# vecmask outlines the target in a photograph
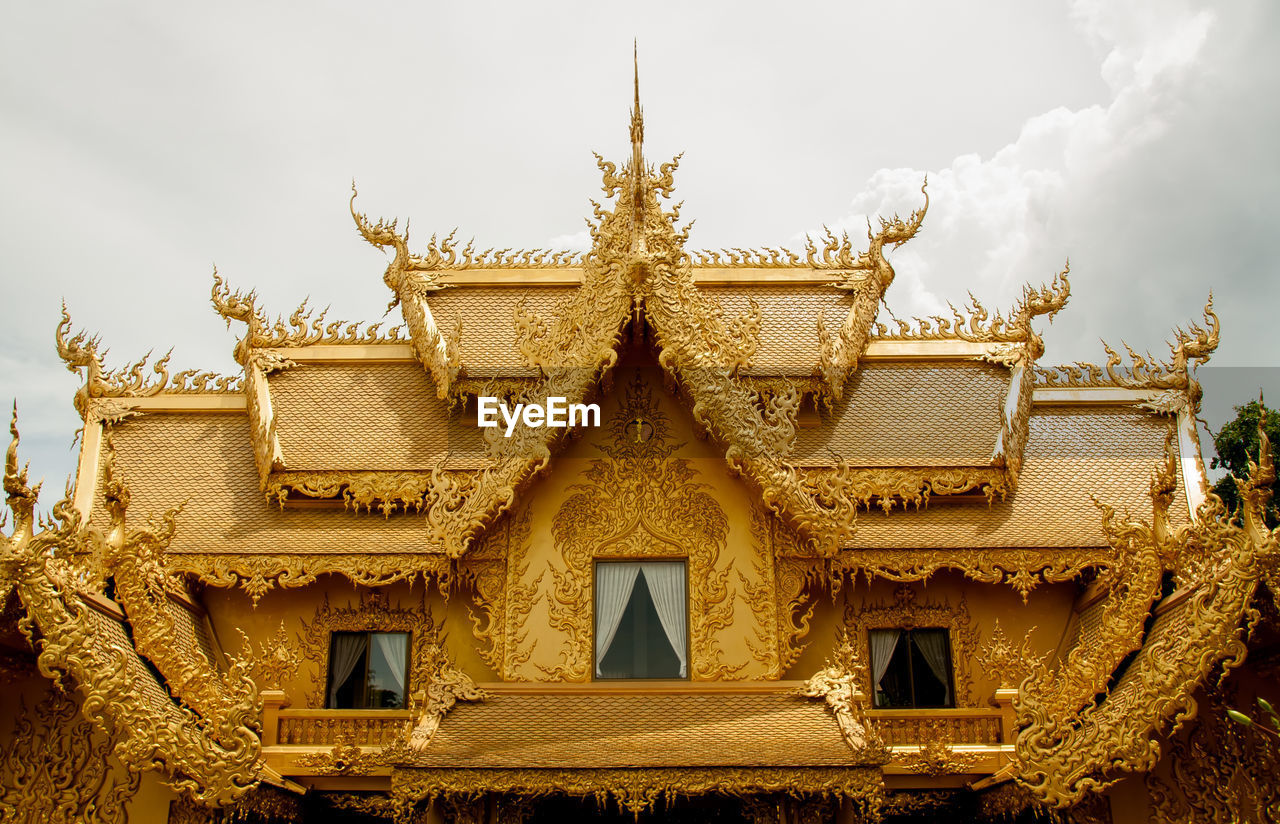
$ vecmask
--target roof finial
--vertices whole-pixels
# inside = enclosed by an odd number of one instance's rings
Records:
[[[638,73],[638,40],[633,43],[633,57],[635,70],[634,77],[634,102],[631,117],[630,131],[633,150],[633,169],[638,175],[642,170],[642,149],[644,134],[643,114],[640,103]]]

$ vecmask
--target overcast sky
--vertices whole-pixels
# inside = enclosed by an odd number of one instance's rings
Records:
[[[918,207],[920,181],[928,172],[932,205],[920,236],[891,256],[898,274],[887,300],[898,316],[935,314],[972,291],[991,309],[1011,306],[1024,282],[1045,282],[1071,257],[1073,297],[1047,333],[1047,362],[1105,359],[1099,337],[1163,354],[1172,327],[1197,319],[1210,288],[1224,328],[1218,354],[1200,373],[1207,390],[1205,414],[1215,428],[1262,384],[1279,401],[1276,239],[1280,225],[1280,6],[1272,2],[850,2],[797,6],[758,2],[617,4],[597,2],[555,4],[297,3],[5,3],[0,36],[0,324],[0,398],[16,398],[32,476],[49,478],[45,507],[74,468],[72,395],[78,384],[56,357],[52,335],[64,297],[77,327],[101,333],[111,367],[173,346],[173,367],[233,371],[233,336],[208,304],[212,266],[237,287],[255,287],[271,314],[290,312],[305,295],[345,320],[378,319],[388,303],[382,254],[359,239],[346,209],[351,179],[360,186],[359,207],[373,216],[411,218],[418,249],[435,230],[475,238],[480,247],[580,246],[589,199],[601,197],[591,150],[620,161],[626,157],[632,39],[638,37],[648,156],[654,161],[685,151],[677,181],[695,247],[792,245],[825,224],[863,235],[867,216]]]

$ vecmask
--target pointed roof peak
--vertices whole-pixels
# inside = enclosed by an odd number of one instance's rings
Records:
[[[644,135],[643,113],[640,102],[638,72],[638,40],[633,43],[634,79],[634,100],[631,114],[630,133],[633,150],[633,166],[637,172],[642,168],[642,150]]]

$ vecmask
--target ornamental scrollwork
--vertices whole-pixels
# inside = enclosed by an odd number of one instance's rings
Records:
[[[798,691],[800,696],[823,699],[835,717],[843,738],[860,764],[884,764],[890,759],[890,752],[867,716],[865,695],[858,688],[867,676],[864,658],[860,658],[858,646],[850,641],[847,632],[845,638],[828,660],[825,667],[810,677]]]
[[[917,752],[896,755],[896,763],[909,772],[925,775],[934,778],[942,776],[972,772],[981,760],[981,755],[970,753],[961,753],[951,748],[947,742],[947,726],[939,721],[927,722],[922,730]]]
[[[1016,743],[1020,782],[1046,803],[1062,808],[1103,790],[1130,773],[1150,771],[1160,758],[1163,742],[1197,714],[1196,693],[1216,671],[1224,673],[1242,663],[1246,653],[1244,638],[1261,617],[1252,602],[1262,579],[1280,563],[1280,540],[1265,524],[1265,506],[1271,496],[1275,473],[1266,432],[1260,432],[1261,450],[1247,480],[1237,480],[1243,503],[1241,520],[1229,516],[1219,497],[1212,494],[1199,508],[1194,521],[1180,528],[1171,538],[1179,544],[1201,548],[1201,559],[1185,572],[1181,583],[1191,592],[1157,618],[1144,639],[1139,626],[1140,649],[1122,676],[1098,698],[1074,713],[1076,702],[1054,704],[1054,694],[1033,690],[1022,691],[1014,702],[1022,729]],[[1123,536],[1133,557],[1147,557],[1158,569],[1162,540],[1151,525],[1129,520],[1107,524],[1108,534]],[[1077,675],[1074,654],[1054,677],[1059,681],[1092,683],[1094,672]],[[1043,666],[1037,668],[1034,680],[1043,684],[1050,676]]]
[[[476,608],[469,608],[474,636],[482,643],[479,652],[492,669],[506,680],[520,680],[517,670],[531,658],[538,639],[529,640],[530,628],[528,618],[540,596],[539,587],[546,573],[540,572],[530,580],[528,576],[530,563],[527,559],[529,550],[531,510],[526,506],[518,515],[504,519],[487,534],[478,547],[458,564],[460,577],[472,584],[477,602]]]
[[[285,684],[293,674],[299,671],[301,664],[300,652],[297,645],[289,638],[283,619],[278,625],[277,631],[260,643],[255,651],[246,640],[245,647],[252,671],[261,690],[283,690]]]
[[[1144,781],[1153,809],[1152,821],[1161,824],[1193,821],[1208,824],[1232,824],[1259,816],[1259,820],[1280,820],[1280,746],[1275,736],[1244,727],[1228,719],[1226,711],[1235,702],[1226,700],[1231,689],[1221,686],[1211,693],[1199,718],[1187,735],[1174,737],[1170,743],[1166,760],[1169,772],[1167,780],[1154,772],[1147,775]]]
[[[101,489],[108,522],[100,551],[104,572],[113,578],[115,598],[127,612],[135,648],[163,674],[169,690],[213,727],[229,730],[242,722],[246,708],[254,712],[258,702],[257,691],[246,662],[236,662],[224,673],[200,649],[173,643],[179,632],[170,607],[170,596],[181,596],[164,558],[177,526],[180,508],[171,509],[146,528],[130,529],[125,520],[131,496],[128,486],[115,476],[113,444],[109,433],[103,448]]]
[[[881,601],[859,605],[852,603],[846,604],[842,632],[848,634],[860,661],[869,661],[869,637],[867,631],[871,629],[896,629],[939,628],[948,630],[956,706],[974,706],[972,662],[977,649],[978,631],[973,623],[964,595],[954,608],[949,601],[917,601],[917,589],[902,583],[895,591],[892,604]],[[861,671],[862,685],[866,695],[875,694],[869,670],[864,667]]]
[[[669,424],[652,397],[652,390],[638,380],[627,390],[627,400],[613,422],[614,440],[601,448],[607,458],[593,460],[583,474],[587,482],[573,486],[552,520],[552,535],[564,566],[552,565],[553,585],[549,601],[551,625],[565,636],[558,665],[542,668],[547,676],[564,681],[588,681],[591,677],[594,561],[603,558],[662,558],[688,560],[691,677],[695,680],[723,680],[738,677],[747,664],[724,664],[717,635],[732,621],[735,597],[728,564],[719,563],[726,545],[729,525],[725,513],[686,459],[671,457],[679,446],[667,438]],[[653,429],[648,439],[627,435],[627,427],[642,419]]]
[[[321,574],[341,575],[357,585],[371,587],[387,585],[399,581],[415,581],[420,575],[424,582],[435,581],[443,591],[448,588],[452,573],[448,559],[438,554],[422,553],[319,553],[311,555],[298,554],[228,553],[175,553],[166,557],[172,573],[189,576],[209,585],[225,588],[239,587],[251,598],[254,605],[273,588],[298,588],[314,583]]]
[[[923,581],[942,569],[955,569],[976,582],[1010,585],[1026,602],[1030,594],[1042,583],[1061,583],[1075,580],[1087,571],[1111,567],[1114,563],[1114,553],[1109,547],[1070,549],[1025,550],[1017,549],[941,549],[919,550],[895,549],[867,549],[845,550],[839,560],[845,570],[854,574],[864,574],[868,579],[879,578],[900,582]]]
[[[19,696],[15,730],[0,759],[0,820],[11,824],[125,824],[125,802],[138,791],[141,773],[124,769],[112,755],[118,738],[103,733],[82,716],[78,702],[54,686],[31,711]]]
[[[424,691],[430,683],[438,657],[444,655],[440,646],[440,628],[426,602],[426,591],[424,587],[417,607],[392,606],[386,594],[376,588],[367,594],[362,592],[356,605],[332,606],[326,594],[309,623],[301,618],[302,630],[297,636],[303,660],[316,663],[311,673],[311,687],[305,698],[307,708],[322,708],[326,706],[326,684],[329,671],[330,640],[333,632],[402,632],[410,634],[409,679],[406,691],[411,709],[417,709],[426,697]]]
[[[1043,352],[1042,344],[1030,324],[1034,317],[1047,315],[1050,319],[1065,306],[1070,294],[1069,261],[1049,285],[1037,288],[1025,284],[1020,300],[1006,315],[998,311],[993,314],[971,294],[969,304],[960,309],[950,304],[952,317],[934,316],[927,319],[915,318],[910,321],[893,318],[894,329],[878,321],[874,326],[873,337],[882,340],[961,340],[979,343],[1012,343],[1031,344],[1030,361],[1036,360]]]
[[[55,330],[56,350],[68,370],[84,377],[84,382],[74,395],[73,404],[83,420],[90,421],[94,401],[113,399],[120,405],[122,399],[151,397],[162,393],[175,394],[211,393],[219,394],[242,392],[241,375],[226,376],[195,370],[184,370],[170,375],[168,367],[171,351],[150,365],[152,376],[145,375],[151,357],[150,352],[138,361],[116,370],[106,370],[101,362],[106,350],[100,350],[101,340],[82,331],[72,334],[72,322],[64,301],[60,321]]]
[[[403,811],[411,809],[419,802],[456,797],[469,798],[488,792],[532,798],[559,792],[571,796],[594,796],[602,802],[612,798],[623,810],[637,815],[651,810],[660,801],[711,794],[745,797],[773,794],[795,799],[816,796],[850,800],[857,812],[875,821],[884,800],[884,783],[879,769],[872,766],[846,766],[838,767],[742,767],[618,769],[442,769],[398,766],[392,773],[392,797]]]
[[[1193,322],[1184,329],[1180,327],[1174,330],[1174,339],[1169,344],[1172,359],[1166,363],[1148,354],[1141,354],[1124,344],[1130,363],[1125,367],[1123,358],[1107,343],[1102,344],[1109,360],[1101,366],[1085,362],[1035,369],[1037,385],[1048,387],[1104,387],[1113,386],[1137,389],[1176,390],[1189,395],[1198,407],[1199,386],[1190,375],[1191,367],[1205,363],[1216,350],[1220,336],[1220,322],[1213,308],[1212,293],[1203,310],[1205,326]]]
[[[990,637],[977,653],[976,660],[987,677],[995,680],[999,689],[1019,688],[1043,662],[1044,655],[1036,653],[1031,641],[1031,634],[1037,629],[1033,626],[1026,632],[1019,644],[1009,638],[997,619],[994,623]]]
[[[450,664],[443,651],[436,646],[430,665],[430,670],[424,685],[415,697],[415,703],[420,709],[419,719],[409,734],[408,747],[419,750],[426,749],[430,744],[444,717],[459,701],[478,702],[485,700],[488,696],[468,675]]]
[[[131,770],[158,769],[175,790],[205,804],[225,805],[256,785],[261,767],[258,694],[241,663],[236,663],[223,675],[205,671],[205,676],[222,682],[207,693],[188,683],[193,700],[208,700],[211,713],[204,717],[184,704],[155,704],[137,693],[133,679],[141,664],[132,648],[122,647],[107,626],[112,620],[90,612],[79,592],[101,580],[89,564],[108,555],[108,540],[98,528],[86,527],[69,497],[54,505],[52,518],[34,532],[32,512],[36,496],[16,464],[17,426],[13,424],[14,440],[7,454],[4,483],[14,530],[0,542],[0,556],[26,613],[17,626],[38,651],[37,666],[41,675],[53,681],[55,688],[74,686],[84,718],[114,740],[111,752]],[[164,592],[162,581],[169,575],[158,554],[130,546],[136,532],[110,551],[121,561],[121,553],[138,552],[136,574],[145,575],[152,591]],[[153,646],[156,624],[148,624],[144,608],[134,620],[135,637]],[[194,673],[185,669],[192,661],[155,654],[180,678],[194,678]],[[122,567],[120,583],[131,573]],[[155,532],[145,540],[156,544]],[[225,696],[216,694],[225,686]]]

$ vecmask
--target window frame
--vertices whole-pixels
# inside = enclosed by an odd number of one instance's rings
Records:
[[[589,646],[591,652],[590,673],[593,682],[686,682],[692,680],[693,666],[692,650],[691,595],[689,575],[690,566],[688,557],[664,557],[642,556],[640,557],[621,557],[593,558],[591,572],[591,625],[592,629]],[[685,649],[686,675],[659,678],[605,677],[597,675],[597,647],[595,641],[598,633],[596,600],[597,574],[599,565],[613,563],[637,563],[641,564],[674,563],[680,563],[684,569],[685,597],[684,607],[685,629]]]
[[[871,684],[871,709],[876,710],[953,709],[958,707],[955,680],[955,663],[953,655],[952,628],[945,626],[900,626],[896,627],[867,627],[866,632],[869,670],[868,675],[874,678],[875,663],[872,659],[873,651],[870,634],[874,630],[887,630],[894,629],[901,633],[899,643],[905,641],[908,645],[907,650],[908,681],[911,695],[911,704],[904,706],[882,706],[877,703],[877,685],[873,680]],[[950,699],[949,703],[923,705],[916,700],[916,687],[913,656],[910,651],[911,634],[918,631],[934,631],[941,632],[945,640],[946,658],[946,681],[944,685],[945,693]]]
[[[384,711],[388,710],[403,711],[409,708],[413,685],[411,681],[413,668],[412,654],[414,633],[408,629],[389,629],[375,628],[364,630],[333,630],[329,632],[328,654],[326,664],[324,695],[325,709],[347,711]],[[370,700],[368,680],[368,675],[374,643],[373,636],[380,634],[400,634],[405,636],[405,662],[404,685],[401,707],[395,708],[367,706]],[[343,707],[328,706],[329,698],[334,689],[333,680],[333,648],[337,635],[364,635],[366,639],[364,655],[364,663],[366,675],[365,683],[360,686],[361,703],[365,706]]]

